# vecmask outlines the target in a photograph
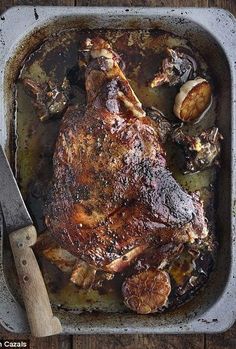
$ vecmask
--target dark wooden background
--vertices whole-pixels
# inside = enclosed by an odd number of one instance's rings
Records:
[[[37,339],[27,336],[17,335],[8,333],[2,329],[0,335],[0,339],[17,339],[30,338],[30,347],[33,349],[87,349],[118,349],[122,348],[129,349],[236,349],[236,323],[232,328],[223,334],[211,335],[200,334],[198,335],[128,335],[87,335],[71,336],[67,335],[50,337],[42,339]],[[199,7],[219,7],[227,9],[236,15],[236,0],[132,0],[55,0],[49,1],[41,0],[37,1],[29,0],[0,0],[0,13],[12,6],[17,5],[65,5],[76,6],[80,5],[87,6],[100,6],[104,5],[123,6],[154,6],[161,7],[165,6],[176,7],[186,6]]]

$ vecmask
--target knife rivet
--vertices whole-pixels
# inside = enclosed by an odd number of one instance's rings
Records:
[[[21,242],[17,244],[18,248],[21,248],[25,245]]]
[[[29,278],[26,274],[23,278],[24,283],[25,282],[28,282],[29,280]]]
[[[27,264],[27,261],[26,260],[22,260],[22,264],[25,265]]]

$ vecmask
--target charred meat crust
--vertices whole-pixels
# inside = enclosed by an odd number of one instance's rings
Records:
[[[93,59],[86,69],[86,86],[88,102],[85,112],[72,107],[68,109],[63,119],[54,154],[54,175],[46,209],[46,224],[55,237],[72,253],[99,268],[103,268],[139,246],[153,244],[160,245],[174,241],[175,243],[190,241],[190,231],[194,230],[195,237],[201,234],[205,227],[205,219],[202,213],[200,222],[195,220],[198,210],[202,210],[201,203],[183,190],[166,168],[165,152],[161,143],[158,129],[153,121],[147,117],[124,75],[118,65],[115,58],[107,58],[110,69],[105,71],[99,67],[98,56],[95,71],[92,67]],[[99,55],[99,40],[96,44],[96,55]]]

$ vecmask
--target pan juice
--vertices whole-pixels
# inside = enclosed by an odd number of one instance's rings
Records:
[[[125,73],[134,91],[145,108],[153,106],[162,111],[165,116],[172,122],[178,122],[173,113],[174,100],[178,91],[178,87],[163,86],[151,89],[147,84],[158,70],[160,66],[165,48],[183,47],[192,51],[204,75],[212,81],[205,61],[195,49],[184,39],[167,32],[155,30],[100,30],[92,31],[66,30],[49,38],[34,52],[26,59],[18,80],[16,84],[16,102],[17,106],[16,115],[16,165],[17,179],[39,234],[45,231],[43,212],[44,197],[47,191],[47,186],[52,176],[52,158],[55,144],[60,124],[60,118],[53,118],[43,123],[38,118],[32,103],[32,99],[26,92],[21,82],[21,78],[30,78],[41,84],[50,80],[61,84],[65,77],[69,78],[71,84],[76,91],[76,96],[72,103],[82,105],[86,104],[86,97],[83,85],[78,77],[78,51],[82,42],[88,37],[92,38],[98,36],[108,40],[114,50],[119,53],[125,63]],[[41,267],[52,304],[72,311],[79,311],[128,312],[127,308],[123,304],[120,290],[121,284],[119,277],[101,291],[92,289],[82,290],[70,282],[69,278],[44,258],[40,258]],[[216,177],[216,169],[213,167],[197,173],[183,175],[178,168],[178,157],[174,145],[167,142],[168,165],[177,181],[189,192],[199,191],[203,201],[209,223],[210,231],[209,241],[202,247],[202,254],[206,250],[210,250],[215,241],[214,214],[214,189]],[[183,282],[185,270],[194,271],[194,264],[185,251],[169,269],[170,275],[177,284]],[[211,108],[200,122],[194,125],[185,125],[183,129],[191,135],[195,135],[215,124],[217,95],[214,95]],[[16,278],[12,278],[12,284],[16,283]],[[189,267],[182,268],[187,263]]]

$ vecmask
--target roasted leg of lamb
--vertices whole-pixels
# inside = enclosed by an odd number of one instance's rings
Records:
[[[156,124],[145,112],[120,67],[119,57],[105,40],[98,38],[91,40],[87,39],[85,45],[87,59],[85,75],[85,83],[87,95],[87,104],[84,110],[80,110],[75,107],[69,107],[63,118],[55,149],[53,161],[53,178],[46,207],[46,225],[57,240],[65,249],[94,267],[112,273],[121,272],[148,249],[168,244],[179,244],[193,241],[198,238],[204,238],[208,232],[201,202],[198,196],[188,194],[175,180],[166,166],[166,156]],[[141,313],[154,312],[166,304],[170,289],[168,273],[152,267],[149,274],[132,276],[123,287],[124,291],[125,303],[133,309]],[[141,306],[134,300],[138,293],[133,285],[140,280],[139,288],[148,279],[147,285],[151,284],[150,278],[155,283],[160,283],[161,301],[156,294],[156,300],[147,306]],[[158,287],[152,288],[157,291]]]

